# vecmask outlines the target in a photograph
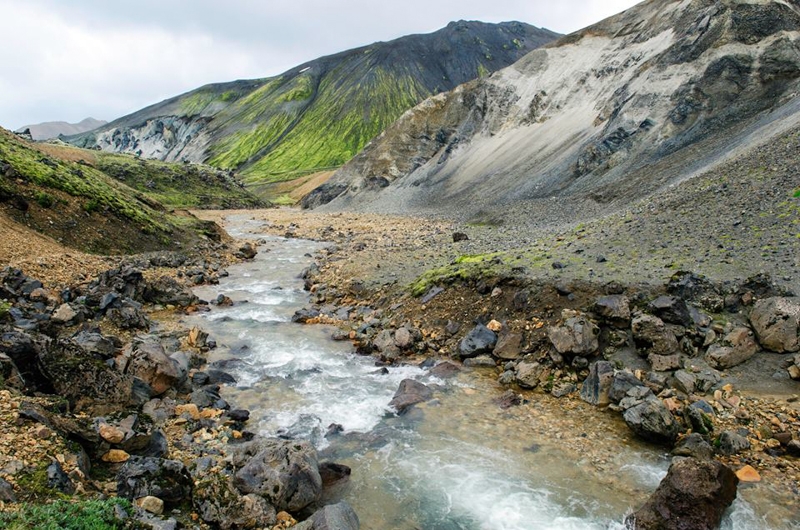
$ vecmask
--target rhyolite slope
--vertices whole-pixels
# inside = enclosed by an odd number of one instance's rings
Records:
[[[431,34],[406,36],[389,42],[380,42],[304,63],[276,77],[208,85],[141,110],[89,133],[69,138],[77,146],[127,153],[169,161],[185,160],[209,163],[223,169],[237,169],[249,185],[263,190],[265,185],[339,167],[362,149],[365,144],[397,119],[405,111],[431,95],[450,90],[466,81],[485,76],[516,61],[531,50],[555,39],[556,33],[518,22],[494,24],[459,21]]]

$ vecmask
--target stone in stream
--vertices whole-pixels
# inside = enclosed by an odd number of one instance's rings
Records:
[[[679,427],[669,410],[660,399],[653,398],[626,410],[623,417],[627,425],[638,435],[644,439],[655,443],[672,444],[675,440],[679,432]]]
[[[432,390],[425,385],[411,379],[406,379],[401,382],[397,391],[389,404],[392,407],[401,415],[407,412],[409,408],[418,403],[422,403],[431,399],[433,395]]]
[[[633,530],[713,530],[719,528],[723,513],[734,501],[739,480],[731,469],[716,460],[699,460],[691,457],[675,461],[657,489],[644,506],[626,518],[625,525]]]
[[[800,298],[782,297],[774,297],[758,301],[754,306],[750,315],[750,320],[760,343],[765,349],[780,353],[800,351]]]
[[[359,530],[360,524],[358,517],[354,510],[344,501],[338,502],[340,503],[328,505],[315,512],[309,519],[291,527],[296,530]]]
[[[497,335],[485,326],[480,323],[462,339],[459,346],[459,355],[462,359],[466,358],[475,357],[482,354],[491,354],[497,342]]]
[[[460,368],[455,364],[450,362],[444,361],[436,365],[430,370],[430,374],[435,377],[442,379],[447,379],[456,376],[460,372]]]

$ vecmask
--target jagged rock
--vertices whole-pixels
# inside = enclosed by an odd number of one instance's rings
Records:
[[[630,301],[626,296],[620,295],[609,295],[598,298],[594,305],[594,312],[599,316],[614,326],[621,328],[627,328],[631,320]]]
[[[79,313],[68,303],[64,303],[56,309],[53,313],[51,317],[53,321],[58,323],[67,325],[75,323],[76,319],[79,317]]]
[[[582,385],[580,395],[583,400],[595,406],[601,406],[608,405],[610,401],[609,396],[609,391],[613,380],[614,372],[614,367],[610,362],[604,361],[598,361],[591,365],[589,374]]]
[[[16,495],[15,497],[13,486],[3,478],[0,478],[0,502],[4,502],[11,503],[16,502]]]
[[[117,352],[118,339],[114,337],[108,337],[103,335],[99,332],[93,331],[80,331],[71,338],[72,341],[88,353],[104,359],[108,359],[114,357]]]
[[[599,347],[599,343],[598,338],[600,331],[598,327],[583,316],[575,316],[565,320],[563,324],[548,328],[548,338],[559,353],[563,354],[580,355],[588,355],[596,352]]]
[[[710,435],[713,431],[713,422],[710,416],[711,412],[706,410],[702,407],[692,404],[684,409],[684,416],[688,424],[694,432],[703,435]]]
[[[65,494],[70,495],[75,492],[75,485],[69,477],[64,471],[58,462],[54,460],[46,469],[47,481],[47,487],[61,492]]]
[[[211,408],[226,409],[230,407],[227,402],[220,397],[220,385],[207,385],[193,391],[190,395],[190,402],[200,408]]]
[[[651,354],[664,356],[674,354],[678,349],[678,342],[673,332],[665,326],[664,322],[660,318],[650,315],[642,314],[635,317],[632,321],[631,326],[634,339],[638,346],[643,347]]]
[[[628,391],[635,387],[645,387],[644,383],[640,380],[632,373],[626,370],[623,370],[615,372],[609,389],[608,396],[611,402],[618,403],[628,395]]]
[[[535,388],[542,382],[541,380],[542,376],[545,372],[546,368],[538,362],[529,362],[523,361],[516,365],[515,370],[515,382],[521,387],[530,389]]]
[[[232,463],[237,470],[234,475],[233,483],[237,490],[245,494],[256,494],[262,496],[278,511],[297,512],[317,501],[322,493],[322,480],[319,473],[317,455],[312,445],[305,441],[260,438],[237,446],[232,456]]]
[[[700,460],[709,460],[713,458],[714,450],[712,446],[705,440],[701,434],[695,433],[691,433],[684,437],[676,446],[672,451],[672,455],[677,456],[694,458]]]
[[[654,396],[653,392],[645,386],[633,386],[627,390],[625,396],[619,402],[619,408],[624,411],[639,405],[648,400],[652,400]]]
[[[800,299],[785,297],[773,297],[756,302],[750,314],[750,320],[759,342],[765,349],[779,353],[800,351]]]
[[[151,340],[146,340],[134,345],[126,351],[127,363],[125,367],[125,373],[130,374],[140,379],[150,386],[155,396],[159,396],[180,382],[180,372],[176,362],[167,355],[161,343]]]
[[[671,278],[667,286],[668,292],[685,300],[696,302],[706,309],[713,312],[717,312],[723,308],[723,299],[717,288],[705,277],[701,275],[697,275],[691,272],[682,271],[674,274]]]
[[[724,369],[739,365],[754,356],[758,350],[758,346],[751,330],[743,327],[739,327],[727,334],[722,341],[711,345],[708,349],[705,358],[712,367],[719,369]]]
[[[522,353],[522,335],[517,333],[505,330],[499,334],[497,342],[492,353],[494,357],[503,360],[515,360],[521,357]]]
[[[668,409],[660,399],[650,399],[625,411],[623,417],[627,425],[638,435],[643,439],[657,443],[670,444],[674,442],[679,432],[679,426]]]
[[[485,326],[479,324],[464,337],[460,343],[459,348],[459,354],[462,359],[477,356],[486,353],[491,354],[497,342],[497,335]]]
[[[692,394],[695,390],[697,380],[694,375],[684,370],[679,370],[673,375],[674,379],[674,384],[675,388],[687,394]]]
[[[404,379],[400,384],[398,389],[388,406],[395,408],[398,414],[403,414],[413,405],[427,401],[431,399],[433,395],[432,390],[425,385],[411,379]]]
[[[188,345],[192,347],[201,349],[207,346],[209,334],[198,327],[196,326],[189,331],[187,338]]]
[[[196,485],[192,498],[193,506],[203,521],[214,526],[225,530],[232,529],[252,529],[265,527],[270,528],[276,523],[276,510],[267,500],[256,494],[241,495],[233,485],[232,477],[226,474],[219,474],[199,473],[196,477]]]
[[[558,385],[555,385],[550,394],[557,398],[561,398],[571,394],[577,390],[576,384],[568,383],[562,383]]]
[[[681,367],[681,355],[678,353],[674,353],[670,355],[659,355],[650,353],[647,358],[652,370],[656,372],[662,372],[675,370]]]
[[[671,296],[660,296],[651,302],[648,307],[651,312],[663,321],[685,327],[689,327],[693,322],[689,309],[685,301],[679,297]]]
[[[626,525],[635,530],[664,530],[669,529],[714,530],[719,528],[723,513],[732,503],[736,496],[738,478],[730,468],[714,460],[700,460],[693,458],[685,458],[674,462],[656,491],[644,506],[626,518]]]
[[[179,461],[148,457],[133,456],[122,466],[117,475],[117,492],[118,496],[132,500],[147,496],[154,496],[160,498],[168,505],[175,505],[190,499],[193,487],[193,481],[185,466]]]
[[[139,304],[131,300],[126,300],[121,303],[120,307],[115,307],[107,312],[107,316],[111,322],[121,329],[130,330],[148,330],[150,326],[150,321],[144,313]]]
[[[751,444],[747,438],[733,431],[723,431],[719,438],[719,452],[724,455],[732,455],[740,453],[751,448]]]

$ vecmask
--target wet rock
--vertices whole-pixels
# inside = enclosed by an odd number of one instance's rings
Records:
[[[315,445],[321,443],[323,438],[322,429],[322,420],[317,416],[313,414],[300,414],[297,420],[289,426],[278,430],[278,436],[283,439],[296,440],[305,440]]]
[[[695,433],[691,433],[683,438],[672,451],[672,455],[677,456],[694,458],[700,460],[709,460],[713,458],[714,450],[712,446],[705,440],[701,434]]]
[[[193,391],[190,395],[190,401],[200,409],[207,408],[212,408],[225,409],[230,408],[228,404],[220,395],[220,385],[208,385]]]
[[[756,302],[750,314],[750,320],[759,342],[765,349],[780,353],[800,351],[800,299],[787,297],[773,297]]]
[[[132,500],[147,496],[154,496],[159,498],[169,505],[175,505],[191,498],[193,483],[191,476],[181,462],[173,460],[167,460],[158,458],[133,456],[123,465],[117,475],[117,494],[121,497]]]
[[[672,444],[678,436],[679,426],[668,409],[660,399],[651,399],[629,409],[624,412],[623,417],[627,425],[639,436],[644,439],[655,443]]]
[[[250,413],[248,410],[240,409],[235,409],[227,412],[227,417],[231,420],[237,422],[247,422],[250,417]]]
[[[322,480],[319,473],[317,455],[312,445],[305,441],[258,438],[237,447],[232,456],[232,463],[237,470],[234,475],[233,483],[237,490],[245,494],[256,494],[262,496],[278,511],[284,510],[294,512],[301,510],[319,499],[322,491]]]
[[[582,384],[580,396],[586,402],[596,406],[604,406],[609,404],[610,400],[608,395],[613,380],[614,372],[614,367],[610,362],[604,361],[598,361],[591,365],[589,375]]]
[[[250,260],[254,258],[258,253],[254,246],[249,242],[245,242],[238,250],[238,255],[245,259]]]
[[[599,328],[593,323],[583,316],[574,316],[566,319],[563,324],[548,328],[548,338],[559,353],[563,354],[578,355],[588,355],[596,352],[599,347],[599,343],[598,339],[600,332]]]
[[[724,369],[736,366],[748,360],[755,355],[758,350],[758,346],[756,342],[752,331],[748,328],[740,327],[733,330],[724,337],[722,341],[711,345],[708,349],[705,358],[709,365],[717,369]]]
[[[632,321],[631,325],[633,336],[637,346],[644,348],[648,353],[656,355],[670,355],[674,353],[678,350],[678,342],[673,332],[667,328],[663,321],[659,318],[651,315],[642,314],[635,317]]]
[[[318,318],[320,316],[320,312],[318,310],[314,309],[303,308],[295,312],[290,320],[294,323],[306,323],[311,320]]]
[[[456,365],[447,361],[439,363],[430,370],[430,374],[441,379],[445,379],[453,377],[460,371],[460,368]]]
[[[482,354],[491,354],[497,342],[497,335],[492,331],[483,325],[479,324],[464,337],[460,343],[459,348],[459,355],[462,359],[465,358],[475,357]]]
[[[139,378],[151,387],[154,396],[161,395],[179,382],[180,373],[176,362],[167,355],[161,343],[153,340],[147,340],[131,346],[125,353],[127,360],[125,372]]]
[[[397,391],[388,406],[395,408],[398,414],[402,415],[413,405],[427,401],[431,399],[433,395],[432,390],[425,385],[411,379],[406,379],[401,382]]]
[[[651,302],[648,306],[649,310],[656,316],[665,322],[678,325],[684,327],[689,327],[693,322],[688,306],[684,300],[675,296],[660,296]]]
[[[531,362],[523,361],[516,365],[515,370],[515,381],[520,387],[531,389],[536,388],[541,382],[542,377],[545,372],[546,368],[538,362]]]
[[[476,368],[495,368],[496,364],[494,358],[488,355],[481,355],[471,358],[465,359],[463,363],[463,367]]]
[[[622,295],[609,295],[598,298],[594,305],[593,309],[596,314],[614,326],[621,328],[626,328],[630,324],[631,318],[630,303],[628,298]]]
[[[516,406],[520,405],[522,402],[522,398],[517,394],[511,390],[508,390],[499,397],[493,401],[502,409],[507,409]]]
[[[723,513],[732,503],[736,496],[738,478],[730,468],[714,460],[700,460],[693,458],[687,458],[674,462],[656,491],[644,506],[626,518],[626,525],[635,530],[655,530],[672,529],[713,530],[719,527]]]
[[[522,353],[522,334],[505,330],[499,334],[498,340],[492,353],[494,357],[503,360],[515,360],[521,357]]]
[[[550,394],[557,398],[561,398],[571,394],[577,390],[577,386],[571,383],[562,383],[554,387]]]
[[[75,492],[75,485],[69,477],[64,471],[58,462],[54,460],[46,469],[47,481],[47,487],[65,494],[70,495]]]
[[[354,510],[344,500],[336,504],[328,505],[314,513],[308,521],[305,521],[296,526],[299,530],[359,530],[360,526],[359,520]]]
[[[718,449],[721,454],[726,455],[734,455],[750,449],[751,445],[747,438],[731,430],[722,432],[719,438],[719,445]]]

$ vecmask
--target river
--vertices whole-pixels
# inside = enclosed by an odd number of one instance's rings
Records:
[[[377,367],[374,359],[353,354],[351,344],[332,341],[330,327],[291,324],[291,314],[309,303],[299,275],[323,244],[304,240],[277,238],[261,233],[261,223],[242,216],[230,219],[226,228],[233,237],[267,239],[254,260],[229,267],[230,275],[215,286],[198,287],[195,294],[209,301],[224,293],[236,302],[232,307],[216,308],[192,319],[220,344],[208,360],[237,377],[238,384],[225,389],[225,399],[251,411],[249,429],[264,435],[298,436],[313,441],[323,458],[351,466],[353,472],[347,488],[335,493],[354,507],[364,530],[460,530],[619,529],[625,514],[639,506],[657,486],[669,464],[668,456],[644,443],[608,440],[620,419],[581,407],[568,407],[548,396],[534,397],[530,403],[504,411],[491,401],[502,392],[493,375],[467,369],[449,381],[437,380],[417,366],[388,367],[388,372]],[[724,519],[724,530],[796,529],[777,506],[765,506],[741,487],[739,497]],[[435,399],[399,417],[387,407],[400,382],[408,377],[435,387]],[[576,436],[596,438],[597,454],[576,452],[570,442]],[[324,436],[332,423],[343,426],[342,435]]]

